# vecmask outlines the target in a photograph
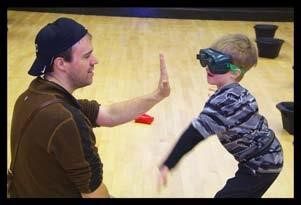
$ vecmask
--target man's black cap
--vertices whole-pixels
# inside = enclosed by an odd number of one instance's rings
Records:
[[[87,29],[82,25],[72,19],[68,18],[60,18],[52,23],[50,23],[41,29],[37,35],[35,40],[36,52],[36,58],[29,71],[28,70],[28,74],[35,76],[39,76],[45,73],[50,71],[50,66],[53,60],[54,56],[70,48],[71,47],[87,34]]]

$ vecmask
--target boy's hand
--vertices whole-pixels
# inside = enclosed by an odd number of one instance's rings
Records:
[[[167,166],[163,166],[159,168],[159,173],[158,180],[157,189],[159,192],[161,188],[163,184],[164,188],[167,184],[167,179],[169,172],[169,168]]]

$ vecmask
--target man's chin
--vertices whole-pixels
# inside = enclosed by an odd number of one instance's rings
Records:
[[[77,86],[77,88],[81,88],[91,85],[93,82],[93,80],[89,80],[91,81],[83,83],[82,84]]]

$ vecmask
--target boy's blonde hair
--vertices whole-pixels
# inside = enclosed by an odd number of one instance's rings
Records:
[[[235,65],[242,69],[241,75],[237,79],[239,82],[242,78],[244,73],[257,64],[257,59],[258,55],[256,45],[246,36],[242,34],[230,34],[225,36],[224,36],[219,39],[214,43],[212,44],[211,48],[231,56]]]

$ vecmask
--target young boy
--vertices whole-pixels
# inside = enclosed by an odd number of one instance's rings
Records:
[[[222,144],[234,157],[238,162],[238,169],[234,177],[227,180],[226,184],[221,190],[216,193],[215,198],[236,197],[261,197],[274,181],[277,177],[281,170],[283,165],[283,155],[281,146],[273,131],[269,129],[267,121],[263,116],[258,113],[258,107],[255,99],[248,90],[243,87],[238,83],[243,77],[248,70],[257,64],[257,50],[254,44],[245,35],[237,34],[223,36],[209,48],[205,49],[201,49],[197,57],[200,61],[202,67],[206,67],[208,84],[217,85],[217,90],[207,101],[202,112],[191,123],[181,136],[167,158],[159,168],[160,173],[159,178],[161,184],[166,185],[168,172],[177,164],[181,157],[191,150],[197,144],[208,137],[216,134]]]

